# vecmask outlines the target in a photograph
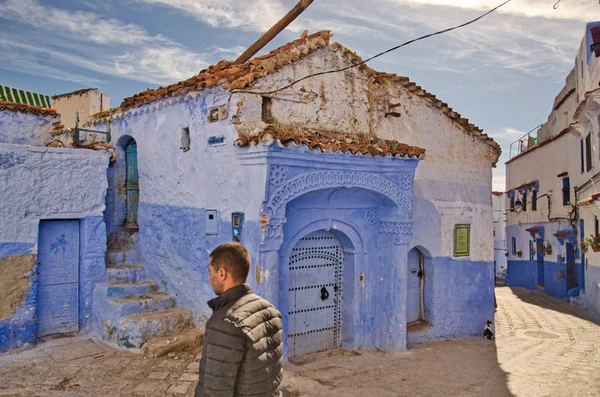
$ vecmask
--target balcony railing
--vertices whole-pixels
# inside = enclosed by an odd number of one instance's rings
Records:
[[[542,125],[538,125],[515,141],[510,144],[509,153],[509,158],[517,156],[538,145],[538,134],[539,130]]]

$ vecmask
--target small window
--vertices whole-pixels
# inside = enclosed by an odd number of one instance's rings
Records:
[[[592,145],[591,138],[591,133],[589,133],[586,138],[585,142],[586,158],[586,168],[589,172],[592,168],[592,157],[591,150],[592,150],[591,143]]]
[[[599,235],[599,221],[597,216],[595,216],[595,228],[594,235],[597,236]]]
[[[514,212],[515,206],[515,200],[514,196],[515,195],[511,196],[510,201],[510,211]]]
[[[512,237],[512,254],[515,255],[517,251],[516,248],[516,238],[514,237]]]
[[[532,211],[537,211],[537,190],[533,190],[532,194],[531,207]]]
[[[569,177],[565,177],[564,179],[563,177],[563,187],[562,191],[563,197],[563,205],[565,206],[570,204],[570,182]]]
[[[585,162],[584,155],[585,157],[584,147],[584,143],[583,138],[580,142],[580,148],[581,166],[581,172],[582,174],[585,170]]]
[[[180,148],[184,153],[190,150],[190,132],[189,127],[183,127],[185,128],[181,128],[181,133]]]
[[[493,236],[495,237],[496,236],[495,229],[493,232]]]
[[[530,240],[529,242],[529,246],[530,260],[534,260],[534,254],[535,256],[534,249],[534,242]]]
[[[527,209],[527,192],[524,192],[522,195],[522,210],[525,212]]]
[[[585,170],[585,150],[583,146],[583,138],[580,142],[581,150],[581,171],[582,175]]]

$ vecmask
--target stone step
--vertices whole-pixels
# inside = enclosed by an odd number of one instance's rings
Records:
[[[156,293],[151,295],[136,297],[109,299],[108,302],[108,308],[110,311],[110,316],[114,319],[131,315],[156,311],[160,311],[173,308],[175,304],[174,300],[167,294]]]
[[[142,282],[130,283],[122,283],[100,284],[96,285],[96,290],[97,296],[101,296],[110,299],[137,297],[151,295],[159,291],[157,283],[149,281],[140,281]]]
[[[138,239],[138,232],[134,232],[129,230],[124,230],[111,233],[108,238],[108,244],[109,250],[126,250],[132,248],[137,243]]]
[[[109,264],[119,265],[134,264],[137,262],[138,258],[137,252],[134,250],[108,250],[106,256],[107,254],[107,260]]]
[[[110,337],[125,347],[140,347],[148,340],[159,337],[166,337],[179,334],[191,326],[191,312],[185,310],[174,308],[164,310],[137,314],[122,317],[118,322]]]
[[[106,278],[108,283],[135,283],[144,280],[146,275],[144,267],[135,263],[134,265],[123,265],[119,266],[111,265],[106,268]]]

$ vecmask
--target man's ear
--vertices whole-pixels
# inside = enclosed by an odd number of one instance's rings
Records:
[[[218,274],[219,278],[224,280],[227,276],[227,270],[223,267],[222,267],[218,270]]]

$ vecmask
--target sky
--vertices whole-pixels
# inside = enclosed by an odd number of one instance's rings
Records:
[[[186,79],[222,59],[233,60],[296,4],[294,0],[0,0],[0,84],[51,96],[91,87],[110,95],[112,108],[118,106],[124,98],[144,90]],[[410,45],[372,61],[368,65],[377,70],[407,76],[483,129],[501,145],[503,153],[493,174],[493,190],[505,191],[504,163],[509,157],[510,143],[547,119],[554,99],[571,69],[588,21],[600,21],[600,3],[596,0],[561,0],[554,10],[555,0],[513,0],[498,11],[467,27]],[[332,39],[357,52],[363,59],[413,38],[467,21],[500,4],[501,0],[315,0],[313,4],[293,23],[260,52],[264,53],[299,37],[306,28],[311,33],[321,30],[331,30],[334,35]]]

